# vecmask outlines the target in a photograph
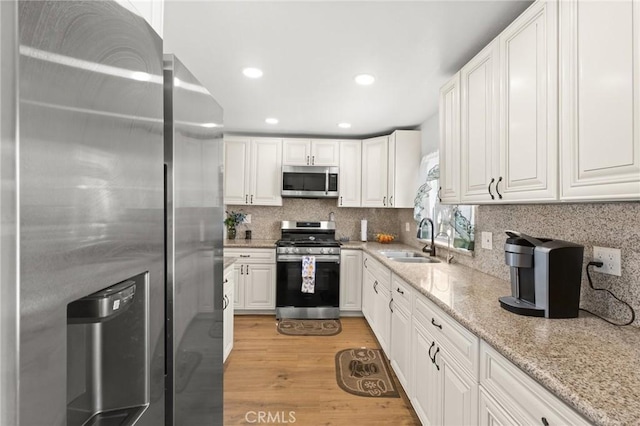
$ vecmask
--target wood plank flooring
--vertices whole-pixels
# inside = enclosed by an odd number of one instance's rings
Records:
[[[335,355],[341,349],[356,347],[380,348],[377,341],[363,318],[342,318],[342,332],[335,336],[287,336],[277,333],[275,316],[235,316],[234,347],[225,365],[224,378],[224,425],[266,424],[329,425],[333,426],[372,425],[420,425],[419,421],[400,385],[401,398],[374,398],[355,396],[344,391],[336,384]],[[265,416],[260,423],[259,415]]]

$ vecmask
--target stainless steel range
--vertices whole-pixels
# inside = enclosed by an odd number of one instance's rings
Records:
[[[276,244],[277,279],[276,284],[276,318],[307,318],[322,319],[339,318],[340,280],[340,244],[335,238],[335,222],[325,221],[315,222],[283,221],[281,225],[281,238]],[[303,261],[305,266],[310,263],[315,265],[311,274],[307,268],[304,280],[311,281],[311,291],[307,288],[303,290]]]

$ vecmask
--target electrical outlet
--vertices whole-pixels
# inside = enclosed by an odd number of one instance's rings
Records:
[[[481,233],[482,243],[481,245],[483,249],[493,250],[492,241],[492,233],[490,232],[483,232]]]
[[[603,266],[599,268],[594,268],[594,270],[603,273],[612,275],[621,276],[621,250],[613,248],[606,248],[594,246],[593,250],[594,252],[593,259],[598,261],[603,262]]]
[[[251,224],[251,214],[247,214],[246,213],[245,218],[242,223],[249,224]]]
[[[409,222],[405,222],[405,231],[408,232],[410,231],[410,224]]]

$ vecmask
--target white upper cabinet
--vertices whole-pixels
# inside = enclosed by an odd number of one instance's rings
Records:
[[[336,140],[326,140],[320,139],[316,140],[302,139],[284,139],[283,144],[283,165],[305,165],[328,166],[339,166],[339,142]]]
[[[440,134],[439,166],[440,170],[440,185],[438,193],[439,200],[443,203],[458,203],[460,199],[460,87],[460,74],[456,73],[440,90],[439,108]]]
[[[339,174],[339,190],[338,207],[361,207],[361,187],[362,177],[361,172],[362,156],[362,141],[358,140],[344,140],[339,143],[340,150],[339,159],[340,157]]]
[[[386,207],[387,199],[387,193],[388,175],[387,171],[388,163],[388,136],[384,136],[363,140],[362,143],[362,207]]]
[[[460,148],[461,166],[461,202],[466,203],[487,202],[496,198],[496,194],[492,191],[499,174],[499,161],[498,118],[499,110],[498,106],[499,72],[499,44],[495,41],[486,47],[460,70],[461,133]]]
[[[137,11],[155,31],[160,37],[163,37],[164,2],[164,0],[132,0],[131,2],[123,0],[118,0],[118,3],[128,8],[131,3]]]
[[[252,138],[230,137],[225,139],[225,157],[224,168],[225,172],[224,189],[224,205],[273,205],[278,206],[282,205],[281,190],[282,140],[275,138]]]
[[[419,185],[418,178],[421,153],[421,131],[413,131],[397,130],[392,135],[373,138],[362,141],[362,207],[412,208],[415,195]]]
[[[398,130],[390,135],[389,139],[388,152],[387,207],[400,208],[414,208],[414,201],[419,185],[419,170],[421,155],[421,132],[409,130]]]
[[[566,201],[581,200],[640,200],[640,0],[614,1],[585,1],[567,0],[560,3],[560,91],[561,95],[560,124],[561,152],[561,199]]]
[[[558,199],[557,148],[557,55],[558,51],[557,16],[558,3],[554,1],[538,1],[531,6],[498,36],[499,45],[501,90],[500,105],[500,173],[493,189],[498,199],[504,202],[525,201],[554,201]]]

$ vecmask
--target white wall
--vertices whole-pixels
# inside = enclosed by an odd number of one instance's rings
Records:
[[[439,149],[439,114],[435,112],[435,114],[423,122],[420,126],[421,133],[422,137],[422,156],[435,152]]]

